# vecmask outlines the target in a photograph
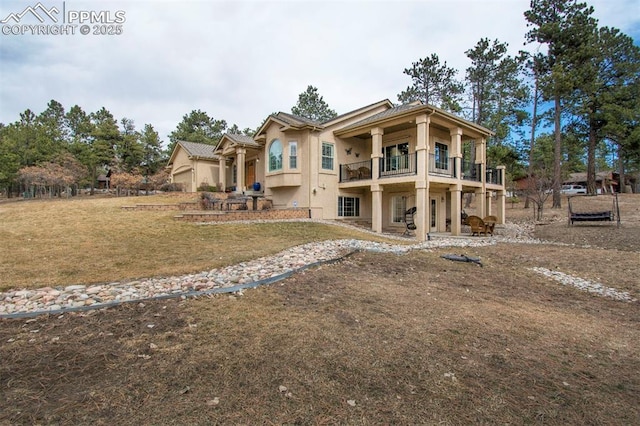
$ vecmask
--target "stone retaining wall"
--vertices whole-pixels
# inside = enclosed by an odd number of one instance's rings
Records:
[[[138,204],[131,206],[122,206],[122,210],[132,210],[155,211],[167,211],[190,210],[199,209],[198,202],[194,201],[195,202],[184,202],[177,204]]]
[[[296,208],[292,209],[250,210],[216,211],[187,212],[173,217],[174,219],[191,222],[216,222],[239,221],[277,220],[290,219],[305,219],[310,218],[310,213],[309,209]]]

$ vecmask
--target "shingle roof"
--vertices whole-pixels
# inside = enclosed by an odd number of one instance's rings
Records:
[[[316,127],[322,127],[322,124],[314,120],[299,116],[282,112],[280,112],[274,116],[286,122],[291,125],[297,126],[301,126],[308,125]]]
[[[409,111],[416,109],[424,108],[426,106],[422,104],[405,104],[394,107],[382,112],[366,118],[343,128],[339,131],[351,130],[350,129],[359,127],[380,120],[402,114]]]
[[[477,124],[464,119],[441,109],[427,104],[423,104],[418,101],[397,106],[359,121],[343,128],[339,129],[338,133],[343,133],[352,130],[374,123],[406,114],[430,111],[437,113],[437,115],[474,129],[479,133],[491,135],[495,133],[490,130]]]
[[[181,145],[185,150],[189,156],[203,158],[217,159],[219,157],[214,154],[214,149],[217,148],[213,145],[184,141],[178,141],[177,143]]]
[[[243,145],[256,146],[260,146],[252,137],[241,134],[230,134],[226,133],[225,136],[229,139],[236,143]]]
[[[326,120],[322,122],[323,125],[329,122],[340,119],[356,112],[358,112],[369,108],[378,105],[387,104],[394,105],[387,99],[384,100],[375,102],[366,106],[355,109],[356,110],[349,111],[343,114],[337,115],[336,117]]]
[[[587,181],[587,173],[583,172],[578,172],[576,173],[571,173],[568,180],[567,178],[564,182],[578,182]],[[600,171],[595,174],[596,181],[600,181],[604,179],[611,179],[611,171]]]

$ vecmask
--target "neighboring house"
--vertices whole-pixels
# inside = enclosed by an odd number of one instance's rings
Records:
[[[380,232],[384,229],[404,229],[404,211],[416,206],[415,220],[417,240],[425,240],[428,233],[450,230],[453,235],[459,235],[462,193],[475,192],[478,217],[492,214],[490,196],[496,194],[498,223],[504,223],[505,190],[504,181],[504,167],[486,168],[486,139],[493,134],[490,130],[434,107],[417,102],[396,107],[387,99],[339,116],[322,123],[282,112],[269,116],[253,137],[225,134],[208,160],[211,170],[217,169],[218,174],[207,174],[207,180],[220,187],[234,187],[236,192],[252,191],[254,182],[259,183],[265,197],[272,201],[274,208],[308,208],[313,219],[355,219],[371,222],[372,231]],[[172,155],[173,181],[199,183],[197,176],[181,178],[185,171],[194,172],[193,158],[198,156],[189,153],[189,146],[181,142]],[[181,166],[182,157],[191,160]],[[222,162],[224,167],[215,167]]]
[[[526,197],[530,193],[532,195],[539,191],[541,192],[550,193],[552,188],[552,184],[550,179],[545,177],[539,177],[535,175],[529,176],[524,176],[513,180],[509,189],[513,190],[515,196],[521,196]]]
[[[102,174],[97,177],[97,184],[98,189],[110,189],[111,170],[107,170],[109,171],[105,174]]]
[[[618,192],[619,174],[609,171],[603,171],[601,172],[597,172],[595,178],[596,189],[597,193],[611,193]],[[568,179],[562,182],[564,185],[571,184],[577,184],[587,187],[587,172],[581,173],[571,173]]]
[[[217,185],[219,177],[219,167],[220,157],[214,153],[216,146],[206,144],[182,141],[178,141],[170,157],[168,164],[171,168],[170,176],[171,182],[181,184],[186,192],[196,192],[198,187],[202,185]]]

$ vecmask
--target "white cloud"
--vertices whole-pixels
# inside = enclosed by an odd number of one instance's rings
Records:
[[[522,48],[526,26],[523,14],[529,7],[529,0],[379,1],[307,2],[239,1],[233,2],[167,1],[93,2],[66,0],[65,7],[69,10],[124,10],[126,15],[122,36],[78,35],[60,36],[0,35],[0,122],[13,122],[27,107],[39,113],[52,98],[60,102],[68,109],[76,103],[89,112],[105,106],[119,119],[125,116],[134,120],[138,128],[151,122],[164,140],[185,114],[199,108],[212,116],[243,127],[255,127],[269,114],[278,110],[289,111],[309,84],[316,86],[332,108],[341,113],[386,98],[396,102],[396,95],[411,82],[401,71],[413,62],[435,52],[463,75],[468,62],[464,53],[483,37],[508,42],[512,53]],[[640,2],[636,0],[592,0],[601,25],[616,26],[637,39],[640,35]],[[0,19],[25,9],[26,1],[3,1],[0,7]],[[46,7],[61,7],[62,1],[41,0]]]

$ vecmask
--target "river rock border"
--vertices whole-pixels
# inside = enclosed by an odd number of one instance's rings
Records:
[[[327,241],[310,243],[290,248],[275,255],[195,274],[92,285],[73,285],[53,288],[25,289],[0,293],[0,318],[32,317],[41,314],[58,314],[69,312],[103,308],[126,302],[140,302],[145,300],[192,297],[218,293],[233,293],[241,290],[275,282],[288,277],[294,273],[312,267],[327,263],[335,262],[358,251],[365,251],[404,254],[412,250],[422,250],[445,246],[464,247],[475,247],[495,244],[495,239],[477,239],[440,239],[412,245],[398,245],[351,239]]]
[[[220,293],[236,293],[246,289],[272,283],[286,278],[299,271],[323,264],[335,262],[358,251],[404,254],[414,250],[429,250],[441,247],[476,247],[492,245],[498,242],[537,244],[543,241],[532,238],[533,227],[506,223],[497,228],[495,237],[447,237],[437,236],[421,243],[407,244],[411,240],[404,237],[384,234],[385,238],[402,241],[406,244],[395,244],[350,239],[315,242],[293,247],[277,254],[230,266],[188,275],[152,278],[123,282],[115,282],[93,285],[71,285],[64,287],[14,290],[0,293],[0,318],[17,318],[105,308],[124,303],[173,298],[185,298]],[[352,225],[330,221],[323,221],[307,219],[302,221],[313,221],[348,227]],[[203,223],[202,226],[219,224]]]
[[[600,283],[591,281],[578,277],[557,271],[553,271],[546,268],[539,267],[529,268],[529,269],[535,272],[550,278],[564,285],[572,286],[580,290],[616,300],[634,302],[638,300],[631,296],[629,292],[623,292],[611,287],[607,287]]]

